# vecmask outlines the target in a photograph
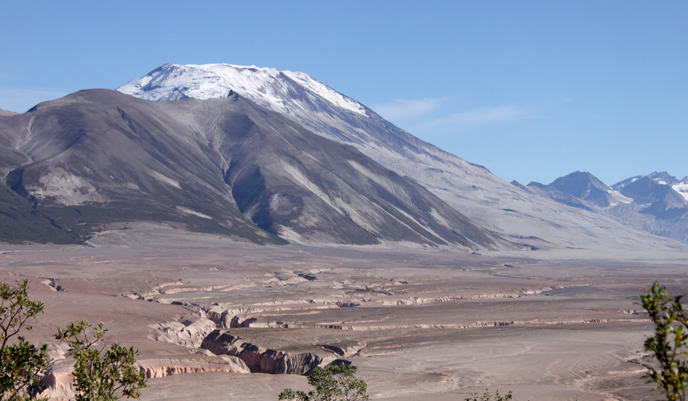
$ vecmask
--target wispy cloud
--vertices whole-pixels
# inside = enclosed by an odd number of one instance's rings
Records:
[[[500,105],[502,106],[474,108],[466,111],[450,114],[431,119],[421,123],[415,128],[424,129],[435,129],[445,127],[458,127],[470,125],[483,125],[499,123],[504,123],[533,118],[535,118],[538,111],[531,107],[527,107],[511,105]]]
[[[466,107],[470,100],[467,95],[456,95],[452,97],[408,99],[398,99],[392,102],[377,105],[372,108],[383,117],[396,124],[413,134],[428,140],[455,134],[470,132],[489,127],[500,127],[499,131],[507,125],[518,125],[531,124],[538,120],[565,118],[573,118],[567,113],[561,114],[562,107],[571,102],[570,98],[530,102],[523,102],[475,107]]]
[[[441,98],[399,99],[389,103],[374,105],[373,109],[384,118],[402,126],[410,132],[423,137],[461,131],[465,129],[474,128],[481,126],[510,124],[525,121],[552,117],[547,115],[551,109],[569,101],[565,99],[560,101],[519,104],[507,104],[484,107],[465,108],[458,104],[457,97],[443,97]],[[464,99],[461,103],[465,103]]]
[[[372,109],[374,110],[384,118],[393,121],[408,120],[424,116],[438,109],[447,98],[439,98],[429,99],[425,98],[423,99],[397,99],[392,102],[384,104],[373,105]]]
[[[6,88],[0,87],[0,108],[7,110],[23,113],[35,105],[43,101],[52,100],[65,96],[66,93],[57,91],[45,90],[24,89],[12,88]]]

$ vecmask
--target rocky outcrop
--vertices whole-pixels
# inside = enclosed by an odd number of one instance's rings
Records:
[[[359,306],[361,303],[353,302],[312,301],[312,302],[295,303],[299,306],[280,306],[288,304],[284,303],[271,305],[267,307],[258,307],[254,306],[241,308],[239,307],[225,309],[215,306],[210,308],[202,309],[208,319],[212,320],[219,327],[224,329],[244,327],[260,327],[253,324],[256,320],[248,315],[252,314],[267,313],[272,313],[288,311],[301,311],[307,309],[333,309],[343,307],[352,307]],[[306,304],[305,308],[302,304]]]
[[[338,344],[334,345],[326,344],[320,345],[325,350],[333,353],[340,357],[349,357],[353,356],[357,354],[366,347],[366,344],[357,342],[350,344]]]
[[[217,355],[229,355],[239,357],[247,365],[251,372],[257,373],[290,374],[306,375],[316,368],[320,367],[329,362],[331,358],[325,358],[313,353],[300,353],[296,354],[264,348],[244,341],[225,330],[218,330],[211,332],[203,341],[200,347],[210,351]]]
[[[156,378],[179,374],[191,373],[214,372],[250,373],[249,367],[239,358],[225,355],[217,358],[189,359],[173,358],[150,359],[138,361],[136,365],[140,370],[145,372],[147,378]]]
[[[195,322],[186,324],[178,321],[172,321],[149,326],[157,331],[157,335],[150,336],[155,340],[169,342],[192,348],[198,348],[201,344],[203,340],[210,332],[216,328],[216,323],[206,317],[201,317]]]
[[[146,378],[156,378],[180,374],[192,373],[215,372],[242,373],[250,373],[249,369],[241,359],[233,356],[224,355],[219,357],[198,356],[186,358],[173,357],[169,358],[146,359],[137,361],[135,365],[140,371],[145,372]],[[74,376],[72,375],[74,362],[70,357],[59,361],[50,367],[43,379],[44,389],[40,396],[45,397],[53,401],[58,401],[73,399],[75,394],[73,386]]]
[[[67,360],[63,359],[53,364],[47,371],[43,379],[44,390],[40,394],[40,398],[48,398],[51,400],[70,400],[74,395],[74,390],[72,386],[74,378],[72,375],[73,369],[73,360]]]
[[[213,307],[204,311],[208,319],[212,320],[217,326],[225,329],[241,327],[249,327],[248,324],[255,320],[244,315],[251,313],[260,313],[266,310],[263,308],[240,308],[222,309],[217,307]]]
[[[49,287],[51,291],[64,291],[64,289],[59,285],[57,285],[55,279],[51,278],[47,278],[40,282]]]

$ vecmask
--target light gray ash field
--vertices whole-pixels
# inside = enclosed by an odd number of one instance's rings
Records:
[[[46,342],[55,328],[75,319],[105,322],[110,338],[141,350],[138,363],[151,378],[142,399],[275,400],[282,388],[306,388],[305,373],[341,358],[358,365],[373,400],[455,400],[486,388],[515,392],[517,399],[641,400],[655,398],[641,376],[649,359],[641,347],[651,325],[635,301],[655,279],[675,293],[688,293],[688,246],[685,242],[685,181],[657,173],[609,187],[581,172],[546,185],[507,184],[484,168],[437,149],[390,124],[372,111],[302,73],[226,65],[192,66],[166,65],[118,89],[83,91],[37,106],[25,114],[0,113],[0,168],[5,178],[0,196],[1,240],[0,281],[31,279],[31,295],[47,304],[29,339]],[[51,398],[69,395],[68,360],[63,349],[54,345]]]
[[[519,399],[565,400],[654,399],[641,376],[647,359],[641,345],[651,326],[635,301],[647,284],[659,279],[676,292],[688,290],[685,254],[663,250],[611,253],[580,250],[533,252],[495,252],[478,256],[450,249],[406,248],[396,245],[368,246],[264,246],[236,242],[214,235],[184,232],[162,226],[137,226],[100,233],[90,242],[94,247],[45,245],[3,245],[1,281],[31,278],[33,296],[46,303],[46,310],[29,338],[45,340],[56,327],[74,319],[104,320],[111,338],[141,350],[139,361],[152,378],[143,393],[143,400],[201,397],[206,399],[271,400],[285,387],[306,388],[305,376],[296,375],[336,359],[346,359],[358,366],[374,400],[455,400],[486,388],[515,391]],[[57,369],[57,383],[69,381]],[[239,355],[241,359],[214,356],[209,350],[221,355]],[[251,343],[250,352],[241,353],[243,343]],[[65,394],[60,387],[52,395]]]

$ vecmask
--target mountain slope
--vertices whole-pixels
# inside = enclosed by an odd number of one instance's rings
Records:
[[[213,232],[262,243],[283,243],[284,239],[300,241],[354,244],[373,244],[382,241],[405,241],[433,245],[454,244],[471,248],[494,248],[513,245],[475,224],[420,186],[386,169],[353,148],[319,137],[279,114],[267,110],[236,94],[222,99],[149,102],[109,90],[88,90],[38,105],[27,113],[0,120],[0,130],[17,160],[24,158],[7,173],[6,183],[16,192],[35,202],[39,213],[48,216],[61,227],[86,232],[108,224],[142,220],[164,222],[198,231]]]
[[[555,201],[515,187],[495,176],[483,167],[466,161],[439,149],[411,135],[383,119],[372,110],[324,85],[306,74],[265,68],[235,66],[227,64],[195,65],[185,66],[166,64],[143,77],[132,81],[116,90],[145,99],[159,101],[188,98],[208,99],[226,97],[232,91],[250,99],[265,107],[283,114],[319,135],[338,142],[351,145],[363,153],[401,176],[408,177],[421,184],[451,206],[476,222],[505,236],[537,246],[618,247],[633,247],[658,240],[645,234],[632,231],[610,218],[584,210],[566,207]]]
[[[80,243],[84,240],[74,233],[67,232],[54,225],[47,219],[36,212],[30,202],[18,195],[3,184],[0,183],[0,241],[12,243],[21,243],[28,242],[65,244],[74,243]]]

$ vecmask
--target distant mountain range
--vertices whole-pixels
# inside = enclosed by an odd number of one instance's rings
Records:
[[[688,176],[680,180],[666,172],[655,172],[647,175],[631,177],[609,187],[588,172],[574,172],[564,177],[560,177],[548,185],[532,182],[526,186],[516,182],[511,183],[518,187],[570,206],[600,213],[611,217],[624,224],[655,234],[683,241],[688,241]]]
[[[239,240],[278,244],[290,242],[350,244],[375,244],[392,241],[431,245],[454,245],[469,250],[494,249],[533,249],[545,247],[607,248],[682,247],[678,244],[637,230],[646,228],[604,211],[625,199],[621,191],[608,191],[601,181],[582,176],[545,185],[515,186],[503,181],[484,168],[436,148],[395,126],[365,106],[303,73],[223,64],[181,66],[169,63],[115,90],[84,90],[54,101],[42,103],[23,114],[0,113],[0,168],[8,196],[0,199],[0,211],[23,211],[13,214],[15,225],[27,227],[41,222],[43,237],[0,234],[0,241],[77,242],[94,231],[124,226],[133,221],[153,221],[191,230],[215,233]]]

